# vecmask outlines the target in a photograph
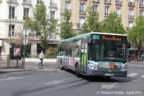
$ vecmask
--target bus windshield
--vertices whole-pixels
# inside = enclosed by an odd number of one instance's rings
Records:
[[[104,40],[93,40],[93,42],[89,47],[89,60],[104,61],[120,61],[124,62],[122,61],[126,62],[127,59],[126,56],[127,58],[126,53],[126,42],[120,41]]]

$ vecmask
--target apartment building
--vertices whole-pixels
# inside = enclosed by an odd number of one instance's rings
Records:
[[[136,17],[140,15],[144,15],[144,0],[62,0],[62,11],[63,13],[65,9],[68,9],[71,13],[71,20],[73,25],[73,29],[78,30],[80,30],[81,29],[83,24],[86,19],[87,12],[86,10],[89,6],[93,6],[93,10],[94,12],[98,12],[99,17],[99,21],[101,21],[105,20],[110,12],[115,11],[118,15],[118,16],[122,18],[122,23],[124,26],[125,30],[127,30],[132,27],[135,22]]]
[[[16,42],[12,40],[16,38],[17,38],[17,33],[21,33],[25,36],[27,37],[30,30],[26,30],[23,25],[24,23],[25,18],[32,18],[33,16],[33,9],[34,9],[36,5],[40,4],[41,0],[0,0],[0,58],[4,58],[8,56],[10,51],[9,51],[12,46],[12,45]],[[45,5],[47,9],[47,15],[51,18],[53,17],[57,19],[58,20],[58,24],[60,24],[60,10],[61,0],[43,0]],[[29,45],[28,47],[27,45],[27,50],[29,54],[34,56],[38,54],[36,53],[40,50],[39,47],[40,40],[38,38],[34,38],[28,41]],[[59,40],[60,38],[54,34],[51,34],[51,36],[49,44],[56,44]],[[57,28],[59,29],[58,25]]]

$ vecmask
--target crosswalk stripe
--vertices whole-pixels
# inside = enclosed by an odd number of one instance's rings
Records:
[[[119,83],[115,83],[111,84],[107,84],[109,85],[103,84],[101,87],[101,89],[113,89],[119,87],[118,84]]]
[[[141,78],[144,78],[144,75],[142,75]]]
[[[137,73],[130,73],[126,76],[130,77],[134,77],[139,74]]]

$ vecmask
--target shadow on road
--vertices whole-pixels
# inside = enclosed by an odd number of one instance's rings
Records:
[[[122,83],[126,82],[129,82],[136,79],[128,77],[113,77],[109,78],[101,76],[89,76],[79,75],[81,76],[77,78],[81,78],[88,81],[89,82],[124,82]],[[65,71],[71,73],[71,74],[76,76],[75,72],[71,71],[72,70],[65,69]]]

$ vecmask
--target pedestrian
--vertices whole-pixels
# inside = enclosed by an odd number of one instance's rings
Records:
[[[42,50],[40,54],[39,53],[40,64],[39,62],[40,66],[43,66],[43,61],[44,55]]]

